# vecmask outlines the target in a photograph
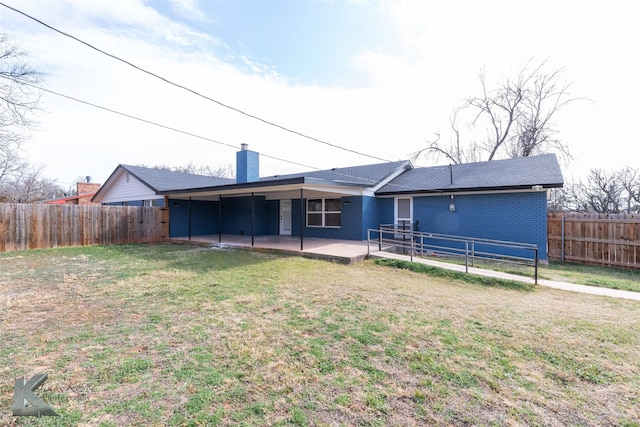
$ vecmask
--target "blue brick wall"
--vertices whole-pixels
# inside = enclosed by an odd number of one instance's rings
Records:
[[[379,224],[392,224],[395,222],[394,213],[395,206],[394,208],[395,198],[382,198],[377,201],[379,215],[378,218],[378,224],[374,225],[376,229]]]
[[[367,231],[369,229],[377,229],[380,223],[380,205],[383,204],[385,199],[378,199],[374,197],[362,197],[362,215],[363,219],[361,240],[365,240],[368,238]]]
[[[427,231],[436,233],[538,244],[539,258],[546,259],[547,225],[547,203],[546,192],[524,192],[518,193],[484,194],[470,195],[454,195],[455,212],[449,212],[450,196],[415,197],[413,201],[414,219],[420,222],[420,231]]]
[[[303,221],[304,227],[304,236],[311,237],[352,240],[366,240],[367,236],[367,228],[377,228],[379,219],[378,200],[373,197],[349,196],[341,198],[341,227],[337,228],[306,227],[306,217],[301,218],[301,206],[300,199],[296,199],[292,200],[292,236],[300,236],[300,231],[301,221]]]

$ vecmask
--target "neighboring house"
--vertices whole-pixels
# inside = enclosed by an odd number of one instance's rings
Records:
[[[94,197],[101,185],[97,183],[83,182],[76,182],[77,188],[76,195],[53,199],[42,202],[48,204],[66,204],[85,205],[98,204],[100,203],[95,203],[90,200]]]
[[[103,203],[156,204],[170,209],[170,237],[223,234],[270,235],[284,235],[353,240],[367,240],[367,231],[383,224],[411,223],[418,231],[537,244],[540,259],[546,259],[547,229],[547,189],[562,187],[563,178],[556,156],[552,154],[504,160],[433,167],[415,168],[408,160],[259,178],[259,154],[244,146],[237,154],[237,180],[214,178],[152,169],[119,165],[94,198],[95,202]]]

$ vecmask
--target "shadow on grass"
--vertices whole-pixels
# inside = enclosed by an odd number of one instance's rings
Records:
[[[430,276],[460,281],[473,284],[490,287],[498,287],[512,290],[525,291],[529,292],[534,290],[535,286],[530,284],[511,280],[482,276],[454,271],[419,263],[414,263],[402,260],[384,259],[376,259],[374,262],[378,265],[410,270],[417,273],[426,274]]]
[[[250,268],[252,266],[268,262],[276,257],[280,258],[286,256],[262,253],[233,248],[222,248],[176,243],[161,243],[153,244],[113,245],[104,248],[112,254],[107,257],[135,259],[151,265],[157,264],[163,268],[185,271],[200,274],[216,271]]]

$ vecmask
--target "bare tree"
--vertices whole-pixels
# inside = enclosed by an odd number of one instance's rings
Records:
[[[441,141],[441,136],[439,132],[435,133],[436,138],[432,141],[428,141],[428,146],[412,154],[411,159],[414,162],[423,156],[428,157],[432,156],[437,158],[442,156],[454,164],[459,164],[480,161],[482,154],[478,146],[474,144],[469,144],[465,145],[461,140],[461,132],[457,122],[460,109],[456,109],[452,114],[450,118],[450,128],[452,136],[448,143]]]
[[[179,172],[216,177],[226,178],[230,178],[234,176],[234,172],[233,168],[230,164],[222,166],[214,167],[203,165],[197,166],[190,162],[189,164],[181,166],[165,166],[167,165],[154,166],[154,168]]]
[[[468,98],[456,109],[450,122],[453,132],[453,142],[449,143],[443,142],[439,136],[425,148],[414,154],[414,160],[421,156],[438,158],[442,156],[455,163],[463,163],[468,161],[491,160],[502,157],[523,157],[556,150],[562,157],[571,158],[567,147],[557,136],[557,131],[553,120],[559,111],[577,99],[570,96],[569,91],[571,84],[562,83],[563,69],[558,69],[545,73],[546,61],[531,69],[531,61],[524,66],[515,79],[508,78],[495,89],[488,88],[485,69],[480,71],[479,78],[482,90],[482,96]],[[469,115],[469,128],[485,136],[476,139],[460,142],[460,130],[455,124],[461,114]]]
[[[627,205],[627,213],[640,213],[640,170],[629,167],[625,167],[620,173],[621,184],[626,194],[625,194]]]
[[[23,61],[27,53],[19,48],[6,34],[0,34],[0,182],[14,174],[24,165],[20,152],[20,147],[24,137],[23,132],[35,125],[35,118],[34,114],[37,109],[40,99],[39,93],[29,85],[42,81],[42,74]]]
[[[572,210],[601,213],[629,213],[640,212],[640,172],[628,167],[614,171],[605,171],[601,169],[592,169],[588,175],[586,183],[578,182],[567,187],[567,194]]]
[[[44,166],[36,166],[28,164],[23,164],[19,171],[9,179],[0,184],[0,201],[5,202],[11,202],[30,203],[54,198],[62,196],[64,192],[63,188],[50,179],[44,177]]]

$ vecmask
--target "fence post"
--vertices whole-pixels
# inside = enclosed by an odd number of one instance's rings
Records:
[[[565,217],[564,214],[561,218],[561,261],[565,263]]]
[[[380,251],[382,250],[381,246],[382,240],[382,226],[380,223],[379,226],[378,231],[379,229],[378,238],[378,251]]]

